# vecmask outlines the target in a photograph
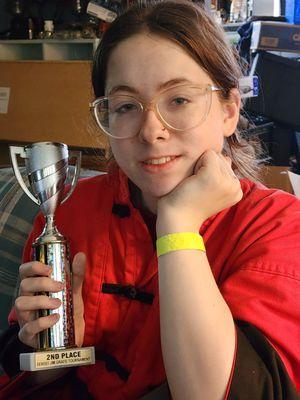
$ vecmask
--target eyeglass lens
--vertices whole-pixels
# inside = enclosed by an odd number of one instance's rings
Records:
[[[206,117],[209,111],[211,100],[211,91],[208,87],[203,88],[193,87],[179,87],[170,89],[159,96],[156,103],[156,110],[159,117],[164,122],[171,128],[178,130],[185,130],[190,129],[200,124]],[[123,95],[118,95],[103,99],[97,104],[96,111],[96,118],[101,128],[108,134],[118,138],[135,136],[139,131],[143,122],[143,115],[144,113],[143,106],[139,101],[132,97]]]

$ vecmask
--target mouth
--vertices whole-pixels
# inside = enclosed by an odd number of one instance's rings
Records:
[[[169,167],[175,163],[180,157],[181,156],[162,156],[164,157],[154,158],[150,158],[141,162],[143,168],[149,171],[154,171]]]
[[[165,157],[158,158],[154,158],[143,161],[144,164],[149,165],[161,165],[169,162],[175,159],[178,156],[163,156]]]

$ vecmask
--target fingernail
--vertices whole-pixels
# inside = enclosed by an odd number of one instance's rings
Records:
[[[60,290],[62,290],[64,287],[64,283],[60,281],[56,281],[57,288]]]
[[[61,303],[60,299],[56,298],[52,298],[51,301],[54,306],[60,306],[61,304]]]
[[[51,266],[47,265],[46,264],[48,276],[49,274],[50,276],[53,270],[53,268]]]

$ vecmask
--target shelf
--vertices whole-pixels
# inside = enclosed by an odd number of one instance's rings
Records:
[[[228,23],[222,25],[223,29],[227,32],[236,32],[238,28],[242,26],[242,25],[246,23],[246,21],[244,22]]]
[[[55,60],[91,60],[100,40],[98,39],[83,39],[65,40],[49,39],[47,40],[0,40],[0,60],[10,61],[25,60],[48,60],[46,61]]]
[[[0,61],[45,60],[49,61],[76,60],[92,60],[95,51],[101,39],[71,39],[67,40],[51,39],[35,39],[33,40],[0,40]],[[236,44],[239,39],[239,36],[236,31],[238,24],[229,24],[223,26],[229,39],[232,44]]]

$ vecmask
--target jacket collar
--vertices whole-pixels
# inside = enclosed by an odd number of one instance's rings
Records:
[[[128,178],[115,161],[111,161],[109,164],[108,169],[108,178],[109,182],[113,188],[116,196],[115,200],[120,203],[123,204],[127,204],[131,203],[130,196],[128,181]]]

